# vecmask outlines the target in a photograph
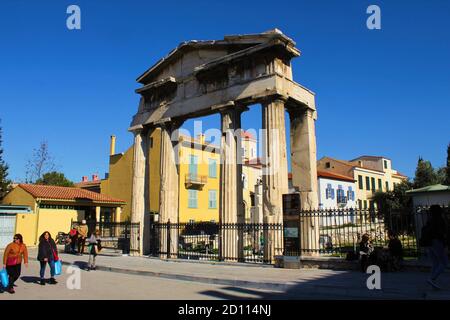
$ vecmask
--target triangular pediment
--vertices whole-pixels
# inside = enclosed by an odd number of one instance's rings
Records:
[[[216,60],[232,55],[275,40],[280,40],[295,49],[295,42],[277,29],[273,29],[259,34],[229,35],[220,40],[204,40],[200,41],[196,40],[187,41],[181,43],[166,56],[157,62],[137,78],[137,82],[141,83],[145,85],[172,77],[176,79],[183,77],[191,73],[197,68]]]

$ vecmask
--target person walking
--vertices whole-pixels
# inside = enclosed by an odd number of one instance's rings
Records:
[[[101,249],[101,242],[100,233],[98,229],[91,235],[91,236],[88,240],[89,245],[88,246],[89,253],[88,270],[96,270],[96,257]]]
[[[78,233],[77,228],[73,227],[69,232],[70,244],[70,250],[72,254],[76,254],[77,252],[75,248],[78,240]]]
[[[78,235],[78,254],[81,255],[84,253],[85,244],[89,229],[86,223],[86,220],[82,220],[82,224],[77,227]]]
[[[15,294],[14,285],[15,281],[20,277],[22,260],[23,259],[25,266],[28,267],[28,253],[26,245],[23,242],[23,238],[21,234],[16,234],[13,238],[13,242],[9,244],[5,249],[3,257],[3,266],[7,271],[9,280],[9,284],[7,290],[11,294]]]
[[[431,245],[428,250],[432,261],[432,266],[431,275],[427,282],[432,286],[437,289],[442,289],[436,282],[438,278],[444,271],[448,263],[448,259],[446,247],[447,241],[447,224],[445,220],[442,215],[442,208],[438,205],[432,205],[430,208],[431,217],[427,224],[428,224],[429,231],[426,231],[430,234],[428,236],[431,241]]]
[[[51,277],[49,281],[50,284],[56,284],[57,282],[54,277],[55,275],[55,261],[59,260],[56,244],[47,230],[39,237],[38,256],[37,258],[40,263],[40,284],[45,286],[45,278],[44,280],[46,265],[49,264],[50,268],[50,273]]]

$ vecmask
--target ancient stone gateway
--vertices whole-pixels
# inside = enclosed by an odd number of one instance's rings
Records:
[[[263,159],[268,173],[263,175],[263,211],[265,223],[282,223],[282,195],[288,192],[288,164],[285,133],[285,109],[289,114],[291,126],[290,136],[293,183],[299,190],[303,209],[317,209],[316,145],[315,130],[316,111],[314,93],[294,81],[292,76],[291,59],[300,55],[294,41],[276,29],[258,34],[225,36],[223,40],[184,42],[136,79],[143,86],[135,91],[141,95],[138,111],[133,118],[129,130],[134,133],[134,148],[132,210],[132,222],[141,222],[141,238],[132,241],[140,241],[141,254],[148,253],[147,232],[144,228],[148,210],[146,205],[149,192],[148,174],[151,163],[147,162],[149,132],[161,127],[161,159],[160,166],[161,180],[159,222],[178,222],[178,173],[173,135],[186,119],[217,113],[221,114],[222,145],[221,153],[220,223],[235,223],[241,220],[242,197],[241,164],[237,160],[240,141],[232,132],[241,128],[241,114],[250,104],[262,104],[262,127],[266,133],[263,139]],[[230,231],[221,233],[222,240],[221,255],[232,256],[238,249],[237,236]],[[264,252],[270,256],[282,253],[282,243],[270,243]],[[301,241],[318,243],[318,231],[302,235]],[[173,233],[170,251],[177,252],[176,235]],[[311,219],[310,224],[311,230],[318,227]],[[166,246],[165,241],[161,241],[161,247]]]

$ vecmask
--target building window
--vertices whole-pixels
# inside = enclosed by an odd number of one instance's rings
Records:
[[[212,178],[217,178],[217,160],[213,159],[209,159],[209,177]]]
[[[384,160],[384,168],[387,169],[388,169],[388,164],[387,160]]]
[[[337,194],[337,203],[347,203],[347,198],[345,197],[345,193],[342,187],[342,185],[338,185]]]
[[[242,180],[244,189],[248,189],[248,180],[246,174],[243,173],[242,176]]]
[[[378,179],[378,189],[381,193],[382,189],[382,180],[380,179]]]
[[[363,177],[360,175],[358,175],[359,190],[360,189],[361,191],[364,187],[363,184]]]
[[[189,172],[192,177],[197,176],[197,169],[198,157],[194,155],[190,155],[189,168]]]
[[[153,137],[150,137],[150,148],[153,148]]]
[[[331,163],[330,162],[326,162],[325,166],[327,167],[325,168],[331,168]]]
[[[326,199],[330,199],[329,198],[334,200],[335,196],[334,191],[334,189],[333,189],[331,184],[327,184],[326,195]]]
[[[389,185],[388,181],[385,182],[386,186],[386,191],[389,191]]]
[[[250,198],[251,206],[254,207],[255,205],[255,194],[252,192],[250,192]]]
[[[376,181],[374,177],[371,178],[372,188],[372,192],[375,192],[376,190]]]
[[[364,200],[364,209],[367,209],[368,205],[367,207],[367,200]]]
[[[362,209],[362,200],[358,200],[358,208]]]
[[[367,176],[366,179],[366,190],[369,190],[370,192],[370,177]]]
[[[211,209],[216,209],[217,207],[217,190],[209,190],[209,201],[208,208]]]
[[[188,208],[197,208],[198,206],[198,190],[188,190]]]
[[[350,185],[348,189],[347,196],[348,200],[350,200],[354,201],[355,199],[355,194],[351,186]]]

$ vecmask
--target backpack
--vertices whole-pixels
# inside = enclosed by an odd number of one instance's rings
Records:
[[[430,224],[428,224],[424,226],[421,231],[421,236],[419,241],[419,245],[422,247],[428,247],[432,245],[432,229]]]

